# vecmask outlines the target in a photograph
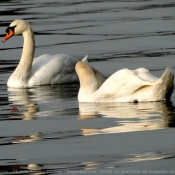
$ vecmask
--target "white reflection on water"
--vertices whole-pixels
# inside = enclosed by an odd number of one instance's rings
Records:
[[[45,86],[38,87],[27,89],[22,89],[8,88],[8,100],[12,109],[11,110],[12,115],[9,119],[17,119],[28,120],[37,119],[37,117],[47,117],[52,116],[55,114],[59,115],[62,113],[66,112],[64,108],[70,108],[70,104],[68,102],[67,107],[64,102],[68,99],[71,101],[71,99],[76,97],[77,95],[78,88],[78,84],[63,84],[65,85]],[[15,115],[12,114],[14,113]]]
[[[17,119],[30,120],[35,119],[35,113],[39,111],[39,108],[37,104],[29,98],[29,93],[28,89],[10,89],[10,88],[8,89],[9,93],[9,101],[13,103],[11,104],[12,110],[10,111],[16,113],[20,113],[20,115],[15,116],[11,116],[10,119]]]
[[[103,103],[79,103],[79,108],[80,112],[79,119],[88,119],[96,117],[99,114],[103,116],[105,118],[116,118],[116,125],[118,126],[113,127],[96,129],[94,128],[83,128],[82,131],[84,135],[106,134],[113,133],[129,132],[136,131],[153,130],[167,128],[172,121],[174,117],[174,108],[172,105],[171,107],[162,102],[152,102],[150,103],[140,103],[136,104],[130,103],[109,103],[111,104]]]
[[[82,162],[83,165],[86,165],[86,168],[84,169],[99,169],[101,166],[101,168],[105,166],[107,168],[116,168],[116,166],[117,164],[119,168],[122,163],[135,162],[150,161],[164,159],[169,159],[174,157],[174,151],[172,152],[145,152],[138,154],[132,154],[124,155],[120,157],[119,155],[117,156],[113,155],[113,157],[104,157],[104,162],[102,157],[101,160],[102,161],[94,162]],[[120,171],[117,172],[120,174]]]
[[[162,129],[174,126],[174,108],[171,104],[167,104],[163,102],[152,102],[148,103],[136,103],[138,104],[130,103],[79,103],[79,111],[78,120],[92,119],[101,116],[105,119],[106,118],[110,119],[115,118],[116,120],[112,127],[103,126],[102,128],[91,128],[84,126],[86,125],[81,126],[80,131],[82,128],[82,134],[86,135],[107,134],[112,133],[131,132],[136,131],[153,130]],[[72,115],[72,112],[68,113],[68,110],[54,111],[55,107],[62,107],[64,104],[57,102],[62,100],[68,96],[69,89],[65,90],[67,88],[59,88],[58,92],[58,85],[56,89],[51,89],[51,87],[43,87],[32,89],[8,89],[9,95],[9,100],[13,104],[10,106],[14,109],[10,111],[16,111],[18,115],[11,116],[10,119],[34,120],[38,117],[48,117],[54,114],[58,115],[65,114]],[[49,105],[50,111],[45,111],[45,108],[41,109],[38,104],[41,106],[46,103],[49,104],[50,101],[54,107],[52,110]],[[31,138],[29,135],[30,140],[38,140]]]
[[[27,136],[15,136],[14,138],[18,140],[16,141],[12,141],[13,144],[16,144],[28,142],[33,142],[40,141],[43,139],[40,137],[40,133],[32,133]]]
[[[62,87],[39,88],[29,89],[25,93],[21,92],[6,91],[6,82],[12,70],[18,63],[22,44],[18,37],[7,44],[1,46],[1,112],[0,116],[1,122],[1,137],[0,141],[1,149],[0,167],[1,173],[5,170],[6,174],[11,174],[12,170],[18,170],[18,174],[25,174],[21,170],[44,170],[42,173],[49,174],[46,170],[54,170],[52,174],[57,174],[57,170],[62,171],[96,168],[97,171],[101,169],[112,167],[116,167],[121,175],[121,169],[126,170],[133,168],[140,169],[160,169],[160,167],[167,169],[173,169],[175,152],[173,148],[174,144],[174,129],[170,131],[165,129],[159,131],[126,133],[120,134],[96,135],[97,134],[115,132],[123,132],[131,130],[144,130],[152,127],[153,129],[171,127],[170,125],[174,125],[174,106],[158,103],[158,106],[143,104],[102,104],[87,104],[78,110],[76,98],[77,94],[77,88],[66,89]],[[6,28],[13,19],[20,18],[26,19],[34,28],[36,39],[36,57],[45,53],[66,53],[74,56],[80,59],[84,55],[89,54],[90,64],[100,70],[104,75],[108,76],[116,70],[126,67],[133,69],[143,66],[153,71],[158,77],[166,66],[174,66],[174,61],[175,49],[174,45],[175,13],[174,14],[175,3],[173,0],[161,1],[154,0],[150,1],[141,0],[121,1],[108,1],[106,0],[99,2],[91,0],[85,1],[70,1],[60,0],[59,2],[55,0],[45,1],[38,0],[34,1],[24,0],[26,1],[3,1],[0,6],[1,16],[1,33],[3,38]],[[39,119],[39,117],[48,117],[38,121],[6,121],[10,116],[12,120],[19,119]],[[88,133],[84,131],[85,135],[95,134],[89,137],[81,136],[81,127],[90,126]],[[55,121],[62,124],[57,125],[64,127],[57,128],[52,125]],[[29,140],[29,143],[15,145],[10,143],[14,142],[22,143]],[[30,127],[31,123],[35,124],[32,128],[27,130],[26,125]],[[172,102],[175,103],[175,93],[173,93]],[[26,174],[36,174],[38,173],[28,171]],[[36,143],[37,137],[43,140]],[[36,126],[40,127],[37,131],[33,128]],[[124,138],[129,136],[130,142]],[[50,130],[46,129],[49,127],[54,127]],[[15,112],[8,111],[12,108]],[[146,160],[146,163],[138,163]],[[161,159],[161,161],[150,161]],[[90,129],[94,129],[93,133]],[[12,104],[9,108],[9,103]],[[132,162],[139,162],[135,164]]]

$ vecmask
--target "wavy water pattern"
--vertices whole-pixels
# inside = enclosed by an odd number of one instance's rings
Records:
[[[115,104],[102,104],[78,103],[77,98],[79,83],[37,87],[25,89],[9,89],[6,84],[8,78],[17,66],[21,54],[23,41],[21,36],[15,36],[0,46],[0,174],[83,174],[146,174],[173,174],[175,152],[174,147],[175,107],[175,92],[172,93],[171,102],[146,103],[136,104],[129,103]],[[106,0],[102,1],[94,0],[49,0],[23,1],[8,0],[0,2],[0,35],[3,40],[7,26],[12,20],[20,18],[27,20],[32,26],[35,34],[35,40],[36,46],[35,57],[45,54],[67,53],[81,60],[87,54],[89,64],[99,70],[107,77],[116,71],[123,68],[134,69],[140,67],[144,67],[148,69],[156,76],[160,77],[167,66],[171,66],[174,73],[175,63],[174,59],[175,53],[175,22],[175,2],[171,0],[162,1],[150,0]]]

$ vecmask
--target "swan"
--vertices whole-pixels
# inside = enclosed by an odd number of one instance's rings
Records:
[[[17,19],[12,22],[6,30],[6,35],[2,41],[3,42],[4,42],[9,39],[13,36],[22,34],[24,39],[22,55],[18,65],[8,80],[7,85],[8,87],[17,88],[29,87],[42,85],[53,84],[57,84],[77,82],[78,78],[75,71],[75,65],[79,60],[73,58],[73,57],[66,54],[59,54],[55,55],[45,54],[40,56],[33,59],[34,57],[35,47],[35,43],[34,34],[32,29],[28,22],[25,21],[20,19]],[[87,55],[83,60],[84,61],[88,60],[87,59]]]
[[[174,76],[172,72],[171,73],[171,68],[167,68],[160,79],[152,75],[147,69],[143,68],[139,68],[135,70],[130,70],[125,68],[118,71],[113,74],[108,78],[99,86],[99,78],[95,76],[95,74],[92,67],[83,61],[80,61],[76,63],[75,69],[77,73],[80,83],[80,88],[78,94],[78,101],[81,102],[134,102],[134,103],[138,102],[159,101],[170,100],[171,95],[173,91],[174,85],[173,86]]]

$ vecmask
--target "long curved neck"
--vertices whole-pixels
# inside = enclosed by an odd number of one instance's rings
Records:
[[[80,61],[76,64],[75,69],[78,75],[80,82],[80,87],[79,94],[89,95],[95,92],[98,88],[98,81],[97,83],[96,78],[92,69],[89,65],[82,61]]]
[[[28,79],[29,79],[32,66],[33,59],[35,50],[35,41],[33,32],[31,28],[29,26],[28,29],[23,32],[22,34],[24,39],[23,48],[23,49],[20,61],[17,67],[12,75],[12,76],[16,76],[12,78],[18,79],[23,85],[27,84]]]

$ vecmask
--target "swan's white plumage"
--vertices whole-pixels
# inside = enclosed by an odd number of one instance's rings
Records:
[[[150,74],[150,73],[147,69],[141,68],[135,70],[123,69],[118,71],[113,74],[99,87],[96,86],[98,80],[95,76],[92,69],[89,65],[81,61],[77,63],[75,68],[79,78],[80,82],[80,87],[78,97],[79,102],[134,102],[159,101],[169,99],[171,95],[174,86],[173,84],[174,76],[171,72],[171,68],[167,68],[164,73],[160,79]]]
[[[154,83],[155,82],[159,79],[158,78],[151,74],[150,74],[149,70],[148,70],[144,68],[140,68],[133,70],[134,74],[140,78],[141,79],[145,81],[152,82]]]
[[[75,82],[79,81],[74,68],[78,60],[73,58],[73,57],[66,54],[50,55],[48,54],[42,55],[34,59],[33,60],[34,55],[35,45],[34,34],[31,27],[30,26],[26,21],[22,20],[15,20],[10,24],[9,29],[15,30],[14,31],[14,35],[18,35],[22,34],[24,39],[23,49],[20,61],[17,67],[8,80],[7,85],[9,87],[19,88],[24,87],[28,87],[40,85],[54,84],[69,83]],[[4,42],[11,37],[7,37],[3,39],[3,43]],[[83,61],[87,61],[87,56],[82,60]],[[6,36],[9,35],[8,32]]]
[[[77,80],[77,75],[75,74],[74,67],[75,63],[76,65],[77,60],[72,57],[71,56],[62,54],[54,55],[45,54],[34,59],[33,62],[32,69],[30,77],[28,84],[30,86],[48,84],[56,84],[65,83],[76,82]]]

